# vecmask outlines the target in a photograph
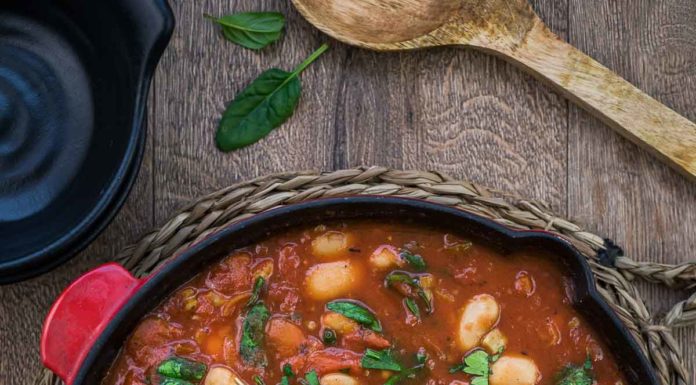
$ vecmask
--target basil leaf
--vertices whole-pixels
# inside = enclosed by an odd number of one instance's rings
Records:
[[[270,316],[270,312],[263,303],[256,303],[248,312],[243,322],[242,331],[242,335],[240,343],[240,355],[245,363],[257,366],[267,366],[267,359],[262,347],[265,325]]]
[[[582,367],[577,367],[570,365],[565,368],[559,375],[557,385],[592,385],[594,381],[593,377],[591,360],[588,357]]]
[[[422,272],[427,269],[427,265],[425,261],[421,255],[415,254],[408,250],[403,250],[400,254],[401,258],[405,260],[409,265],[417,271]]]
[[[381,332],[382,330],[381,326],[375,315],[369,310],[355,302],[343,300],[337,300],[330,302],[326,305],[327,309],[345,316],[377,332]]]
[[[366,369],[374,369],[387,370],[399,372],[403,369],[401,366],[394,358],[390,349],[379,351],[373,350],[368,348],[365,352],[361,360],[361,366]]]
[[[285,18],[281,13],[275,12],[249,12],[245,13],[238,13],[217,18],[208,15],[204,15],[222,27],[223,35],[227,40],[247,48],[255,50],[261,49],[278,40],[281,36],[285,23]]]
[[[301,93],[301,83],[298,76],[304,70],[324,52],[328,49],[328,45],[324,44],[301,64],[291,73],[278,69],[271,69],[264,72],[236,97],[228,106],[221,119],[216,135],[216,143],[219,149],[226,152],[241,148],[252,144],[264,137],[291,117],[299,101]]]
[[[308,384],[309,385],[320,385],[320,382],[317,374],[315,370],[311,370],[310,372],[306,373],[305,378]]]
[[[201,380],[206,373],[207,367],[205,364],[179,357],[173,356],[161,362],[157,368],[157,373],[163,376],[177,379],[190,380]]]
[[[419,319],[421,318],[420,311],[420,310],[416,302],[411,298],[405,298],[404,302],[407,308],[415,317]]]

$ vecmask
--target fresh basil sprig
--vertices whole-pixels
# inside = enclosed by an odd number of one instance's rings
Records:
[[[298,75],[328,49],[328,44],[323,44],[291,73],[276,68],[265,71],[244,90],[229,104],[220,121],[216,136],[216,143],[219,149],[226,152],[241,148],[252,144],[264,137],[292,116],[301,96],[301,83]]]
[[[248,12],[228,15],[218,18],[212,16],[206,15],[205,16],[221,26],[225,39],[249,49],[259,50],[278,40],[281,36],[285,23],[285,18],[281,13],[275,12]]]

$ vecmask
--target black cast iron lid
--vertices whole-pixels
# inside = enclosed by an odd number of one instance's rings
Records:
[[[145,136],[145,107],[151,75],[172,32],[174,19],[166,0],[72,0],[66,1],[34,0],[10,1],[0,7],[0,283],[9,283],[39,274],[55,267],[80,251],[104,229],[124,202],[138,171],[143,152]]]

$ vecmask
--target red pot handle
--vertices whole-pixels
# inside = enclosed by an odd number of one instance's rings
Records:
[[[101,266],[83,275],[66,288],[53,305],[44,323],[41,338],[41,356],[43,364],[64,380],[67,385],[71,385],[84,359],[95,341],[118,311],[141,285],[144,281],[133,277],[127,270],[115,263],[109,263]]]

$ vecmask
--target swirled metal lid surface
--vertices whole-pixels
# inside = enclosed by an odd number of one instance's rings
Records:
[[[92,241],[110,221],[123,203],[137,174],[144,146],[145,132],[144,115],[147,91],[153,70],[171,34],[174,19],[165,0],[90,1],[74,0],[63,2],[30,0],[21,2],[10,1],[0,9],[0,283],[15,282],[50,270],[74,255]]]

